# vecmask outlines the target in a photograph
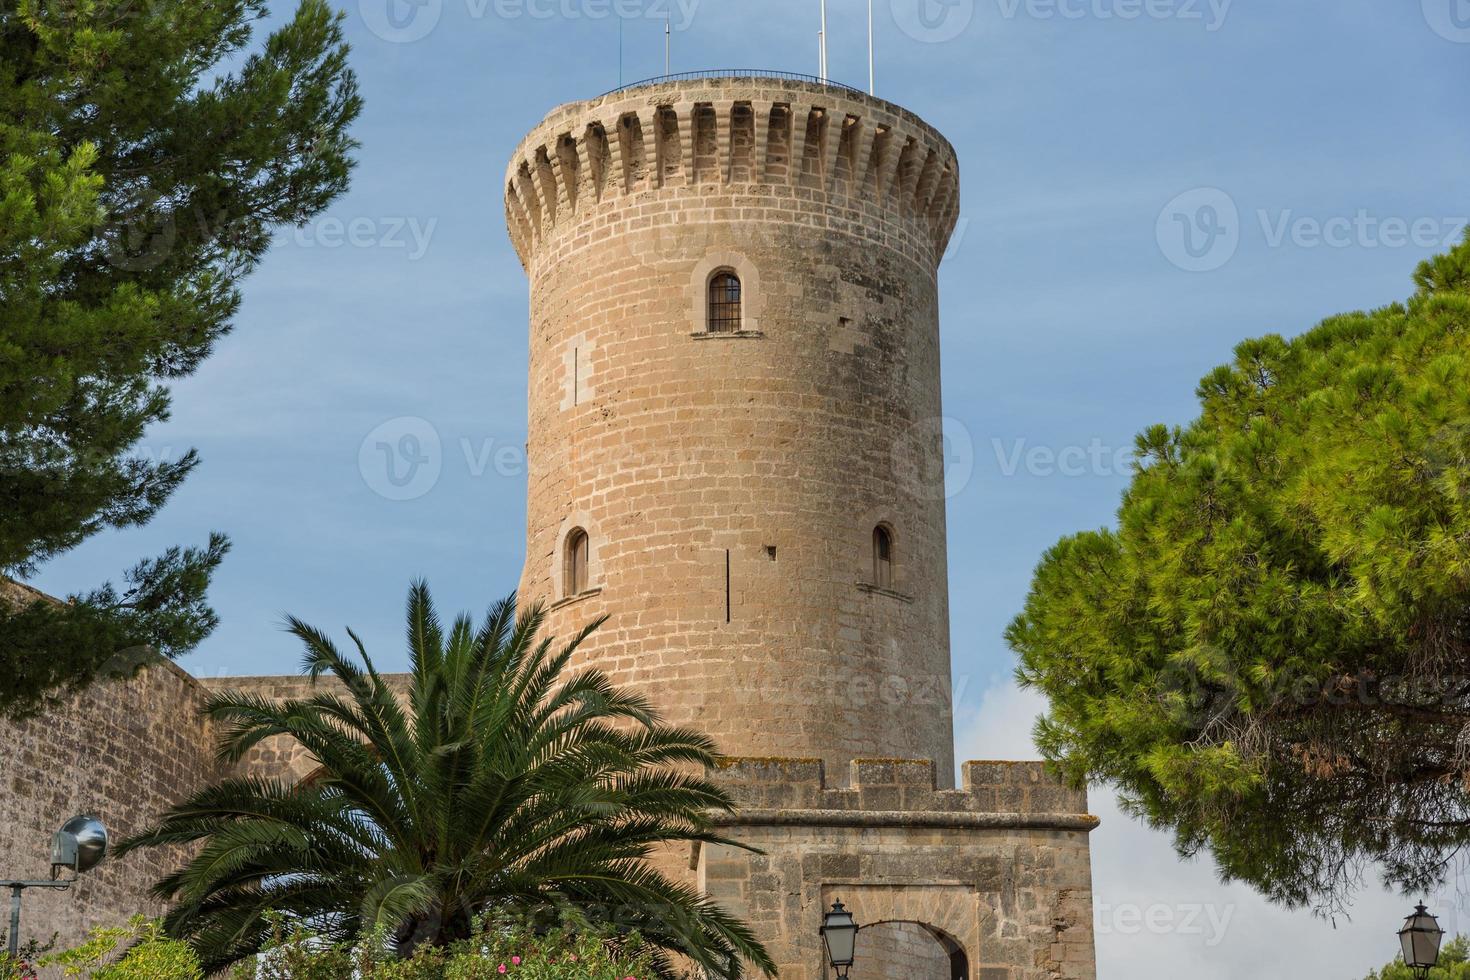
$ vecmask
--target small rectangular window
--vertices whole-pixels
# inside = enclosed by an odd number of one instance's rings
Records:
[[[707,329],[712,332],[726,332],[739,331],[742,326],[742,304],[741,285],[739,278],[731,272],[726,271],[717,274],[711,279],[709,287]]]
[[[873,533],[873,584],[880,588],[891,589],[893,585],[893,559],[891,534],[884,526],[877,526]]]

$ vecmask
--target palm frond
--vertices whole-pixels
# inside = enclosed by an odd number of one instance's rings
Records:
[[[412,671],[406,706],[378,672],[361,639],[349,629],[355,655],[345,657],[325,634],[292,617],[287,628],[303,642],[303,672],[314,681],[330,675],[342,688],[317,687],[308,697],[278,702],[239,692],[214,695],[205,708],[219,726],[219,756],[236,764],[268,738],[292,738],[322,765],[318,777],[307,787],[256,778],[228,778],[199,791],[119,847],[122,854],[148,847],[187,847],[192,857],[157,882],[156,893],[174,903],[164,923],[170,934],[190,940],[208,969],[216,970],[258,951],[269,937],[272,914],[283,914],[330,939],[346,941],[385,928],[405,954],[415,945],[468,938],[479,913],[615,907],[627,914],[619,921],[670,954],[687,956],[715,977],[739,980],[747,962],[769,973],[774,964],[746,926],[687,887],[660,875],[645,860],[669,844],[695,842],[743,846],[713,831],[709,815],[732,809],[730,797],[700,773],[719,760],[713,741],[700,731],[663,724],[645,697],[620,690],[600,671],[567,669],[597,622],[560,644],[542,632],[546,612],[538,605],[517,613],[513,597],[494,604],[478,628],[464,615],[442,628],[426,583],[419,581],[408,593],[406,634]]]

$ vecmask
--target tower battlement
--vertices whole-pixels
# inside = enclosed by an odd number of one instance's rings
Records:
[[[773,820],[770,810],[785,813],[819,811],[827,822],[845,815],[869,825],[877,814],[903,814],[905,821],[923,823],[930,814],[941,824],[959,817],[966,825],[1009,826],[1063,826],[1067,829],[1091,829],[1097,819],[1087,814],[1086,792],[1061,785],[1040,762],[971,761],[963,764],[961,789],[938,789],[935,764],[929,760],[883,759],[854,759],[849,764],[847,785],[832,785],[820,758],[728,758],[714,775],[741,807],[734,819],[754,819],[767,824]]]
[[[571,251],[617,235],[619,223],[636,228],[673,223],[701,198],[715,211],[701,220],[764,220],[762,211],[801,216],[817,230],[831,225],[890,244],[898,240],[932,266],[944,252],[959,212],[959,179],[955,151],[944,137],[909,111],[856,91],[817,83],[753,76],[657,82],[558,107],[520,144],[508,168],[504,185],[507,222],[517,253],[528,270],[549,254],[559,261]],[[660,198],[681,202],[678,208],[657,207]]]

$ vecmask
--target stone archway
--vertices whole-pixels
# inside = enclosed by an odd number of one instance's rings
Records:
[[[930,884],[873,884],[827,885],[824,889],[824,908],[839,899],[857,915],[861,929],[858,935],[857,958],[851,973],[852,980],[971,980],[971,964],[978,953],[980,922],[979,895],[975,888],[963,883],[938,883]]]
[[[969,958],[960,944],[948,933],[922,922],[898,921],[866,923],[858,934],[855,964],[851,972],[851,980],[971,980]]]

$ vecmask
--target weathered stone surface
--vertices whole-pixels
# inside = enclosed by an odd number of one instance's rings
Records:
[[[550,627],[565,636],[598,615],[609,619],[586,645],[581,661],[652,697],[673,721],[701,727],[735,755],[818,756],[842,772],[852,757],[930,758],[945,785],[953,779],[936,268],[958,211],[958,167],[952,147],[938,133],[902,108],[848,90],[769,78],[661,83],[555,109],[514,154],[505,183],[508,226],[531,280],[528,541],[520,596],[551,603]],[[707,283],[723,269],[742,280],[743,329],[719,333],[706,330]],[[579,528],[590,536],[589,595],[566,595],[566,541]],[[896,559],[889,587],[875,585],[872,538],[880,523],[892,531]]]
[[[43,879],[48,877],[51,834],[72,815],[90,813],[100,817],[116,840],[139,831],[174,803],[220,775],[209,729],[199,713],[206,695],[198,682],[173,664],[161,663],[131,678],[99,681],[55,710],[23,722],[0,722],[0,878]],[[64,944],[75,942],[96,925],[119,925],[135,913],[156,914],[163,908],[149,893],[151,886],[183,858],[182,852],[161,850],[106,861],[67,892],[33,889],[25,892],[21,937],[45,940],[56,932]]]

